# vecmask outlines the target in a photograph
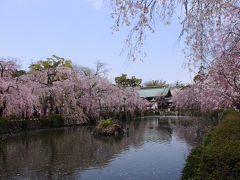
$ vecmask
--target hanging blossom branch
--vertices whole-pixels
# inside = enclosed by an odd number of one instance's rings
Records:
[[[197,108],[204,110],[211,110],[224,108],[233,107],[240,109],[240,35],[240,21],[236,21],[240,18],[240,8],[233,6],[229,6],[230,13],[226,15],[228,19],[229,18],[234,19],[235,23],[222,26],[221,32],[221,36],[211,39],[214,45],[215,53],[215,59],[208,68],[207,74],[206,74],[200,78],[195,78],[195,83],[188,88],[182,90],[174,97],[176,105],[179,107],[186,108],[193,107],[193,103],[197,104]],[[183,98],[192,96],[190,92],[196,92],[193,96],[197,98],[193,101],[186,100]]]
[[[177,17],[182,25],[182,30],[180,33],[180,39],[185,35],[185,42],[186,46],[184,50],[185,57],[188,61],[189,66],[193,65],[196,66],[203,65],[208,66],[214,58],[214,47],[213,43],[210,39],[219,37],[221,34],[221,29],[223,24],[229,24],[233,25],[237,23],[236,18],[231,14],[233,8],[239,8],[240,2],[236,0],[208,0],[204,1],[196,0],[111,0],[112,10],[113,8],[112,17],[115,21],[115,22],[112,28],[114,32],[119,30],[121,27],[126,26],[131,28],[130,32],[126,39],[126,46],[122,49],[126,51],[129,59],[134,61],[137,59],[143,60],[146,55],[144,51],[144,42],[146,38],[146,33],[149,31],[154,33],[155,29],[155,22],[164,22],[165,24],[169,24],[172,17],[178,13],[181,7],[184,11]],[[227,13],[230,17],[225,17]]]

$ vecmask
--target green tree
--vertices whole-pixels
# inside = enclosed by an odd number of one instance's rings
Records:
[[[12,75],[13,78],[18,77],[19,77],[26,74],[26,71],[24,70],[17,70],[13,72]]]
[[[29,67],[30,71],[27,73],[31,74],[35,72],[46,72],[47,74],[47,85],[51,85],[54,81],[57,81],[61,79],[65,79],[67,78],[65,74],[60,73],[60,76],[57,72],[57,67],[65,67],[72,68],[72,64],[71,60],[67,60],[63,58],[59,57],[55,55],[52,55],[52,57],[48,58],[46,58],[45,62],[44,60],[40,60],[35,63],[32,63]]]
[[[122,74],[121,76],[115,77],[115,80],[116,84],[117,84],[124,87],[133,87],[140,86],[141,82],[142,84],[142,79],[139,79],[134,76],[133,76],[130,78],[127,77],[127,74]]]
[[[151,80],[153,81],[148,81],[143,84],[147,87],[158,87],[167,86],[169,85],[165,82],[167,81],[161,80]]]
[[[191,87],[190,86],[189,84],[185,84],[181,82],[183,81],[176,80],[171,86],[172,88],[183,89],[187,87]]]
[[[35,63],[33,63],[29,66],[30,70],[30,72],[36,70],[40,70],[53,68],[60,67],[67,67],[72,68],[72,64],[71,60],[67,60],[63,58],[59,57],[55,55],[52,55],[52,57],[48,58],[46,58],[45,62],[44,60],[40,60]]]

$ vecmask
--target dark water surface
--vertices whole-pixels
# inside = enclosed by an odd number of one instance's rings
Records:
[[[93,179],[114,180],[120,179],[124,180],[179,179],[186,158],[190,150],[194,147],[200,145],[206,132],[213,127],[213,122],[209,120],[186,117],[149,117],[145,118],[139,119],[124,123],[124,126],[129,128],[129,133],[120,138],[108,137],[96,138],[91,135],[92,127],[80,127],[34,132],[30,132],[27,134],[16,137],[8,138],[6,144],[0,146],[0,179],[85,179],[89,180]]]

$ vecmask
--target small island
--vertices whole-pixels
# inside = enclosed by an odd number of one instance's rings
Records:
[[[94,135],[110,135],[119,136],[124,134],[124,129],[122,125],[119,121],[120,120],[110,118],[105,120],[100,120],[93,132]]]

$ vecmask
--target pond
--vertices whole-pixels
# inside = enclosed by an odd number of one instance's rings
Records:
[[[207,131],[213,127],[215,123],[213,121],[205,119],[188,117],[146,117],[125,122],[124,127],[129,129],[129,133],[121,137],[94,137],[91,133],[93,128],[88,126],[64,128],[60,129],[31,132],[14,137],[9,137],[6,143],[0,146],[0,179],[85,179],[89,180],[102,179],[106,180],[110,179],[135,180],[148,179],[146,180],[165,179],[179,179],[186,158],[189,152],[192,148],[201,144]]]

